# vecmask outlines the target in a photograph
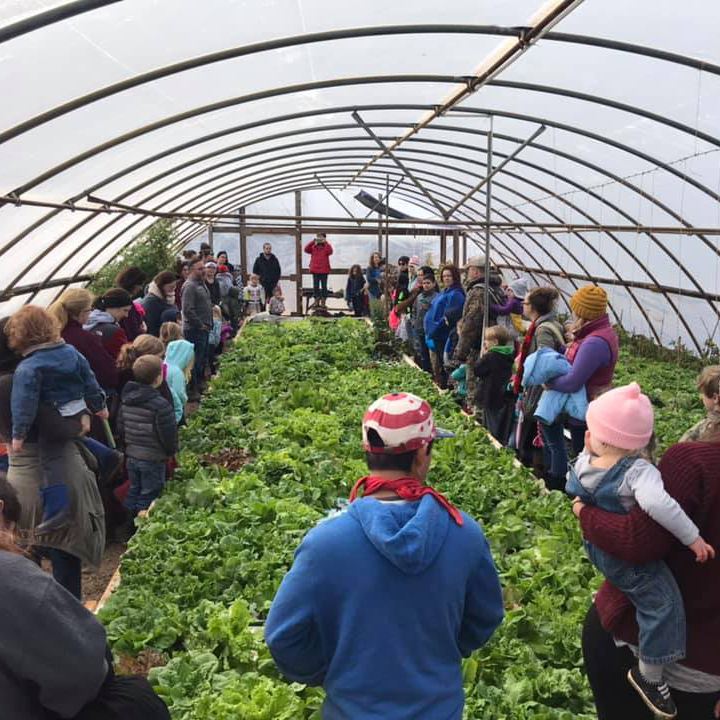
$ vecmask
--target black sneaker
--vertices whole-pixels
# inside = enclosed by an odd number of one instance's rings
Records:
[[[628,672],[627,676],[630,683],[636,690],[647,707],[658,717],[671,719],[676,717],[677,711],[676,706],[672,698],[667,684],[663,682],[659,684],[648,682],[642,675],[638,667],[633,667]]]

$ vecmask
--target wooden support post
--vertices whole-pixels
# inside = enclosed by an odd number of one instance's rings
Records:
[[[303,314],[303,297],[302,293],[303,287],[303,270],[302,266],[303,254],[302,231],[302,223],[301,219],[302,213],[302,192],[296,189],[295,194],[295,212],[296,218],[295,245],[295,256],[296,294],[296,312],[299,316]]]
[[[441,229],[440,236],[440,266],[444,265],[446,262],[446,231]]]
[[[247,243],[246,220],[246,209],[243,205],[238,211],[240,228],[239,239],[240,263],[240,270],[243,284],[247,283],[248,279],[247,270]]]
[[[456,228],[453,232],[453,264],[458,268],[460,261],[459,232]]]

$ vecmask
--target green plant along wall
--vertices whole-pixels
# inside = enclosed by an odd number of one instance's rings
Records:
[[[283,720],[320,719],[321,690],[283,683],[262,641],[262,623],[276,590],[303,535],[338,504],[364,470],[360,441],[360,420],[367,405],[378,396],[402,388],[430,399],[440,423],[457,431],[457,438],[437,444],[430,480],[454,502],[482,522],[492,547],[504,588],[506,619],[489,644],[464,663],[467,718],[515,720],[529,718],[580,720],[594,717],[590,693],[581,670],[580,627],[599,579],[581,550],[579,529],[566,500],[559,493],[544,494],[528,471],[515,466],[509,454],[496,451],[482,431],[461,415],[448,395],[438,396],[428,377],[405,364],[373,361],[373,335],[363,323],[348,319],[334,323],[306,321],[281,325],[247,326],[236,348],[222,358],[221,373],[184,432],[178,474],[139,531],[122,563],[122,584],[100,615],[116,654],[134,657],[150,649],[162,653],[168,664],[150,671],[152,680],[170,706],[174,720]]]
[[[102,268],[88,286],[89,290],[98,295],[115,286],[115,279],[121,270],[131,266],[138,266],[145,272],[148,283],[158,272],[173,268],[175,262],[174,255],[169,251],[175,237],[171,220],[159,220],[152,225],[125,251],[116,257],[113,261]]]

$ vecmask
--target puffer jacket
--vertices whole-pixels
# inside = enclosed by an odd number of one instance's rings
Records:
[[[117,424],[118,432],[127,457],[154,462],[163,462],[174,455],[177,449],[177,430],[173,408],[153,387],[132,381],[124,387]]]
[[[588,404],[586,390],[584,386],[579,390],[570,394],[548,389],[544,389],[534,413],[534,417],[546,424],[553,424],[561,413],[565,412],[571,417],[581,421],[585,420]],[[569,373],[572,366],[563,355],[545,346],[527,357],[524,367],[523,385],[541,386],[553,379]]]

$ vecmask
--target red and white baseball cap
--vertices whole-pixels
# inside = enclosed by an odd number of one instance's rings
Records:
[[[439,428],[435,425],[430,405],[423,399],[411,393],[398,392],[384,396],[373,402],[364,415],[362,424],[363,440],[363,447],[366,451],[378,454],[399,454],[414,451],[438,438],[454,437],[453,432]],[[382,447],[369,445],[367,433],[371,429],[376,430],[383,443]]]

